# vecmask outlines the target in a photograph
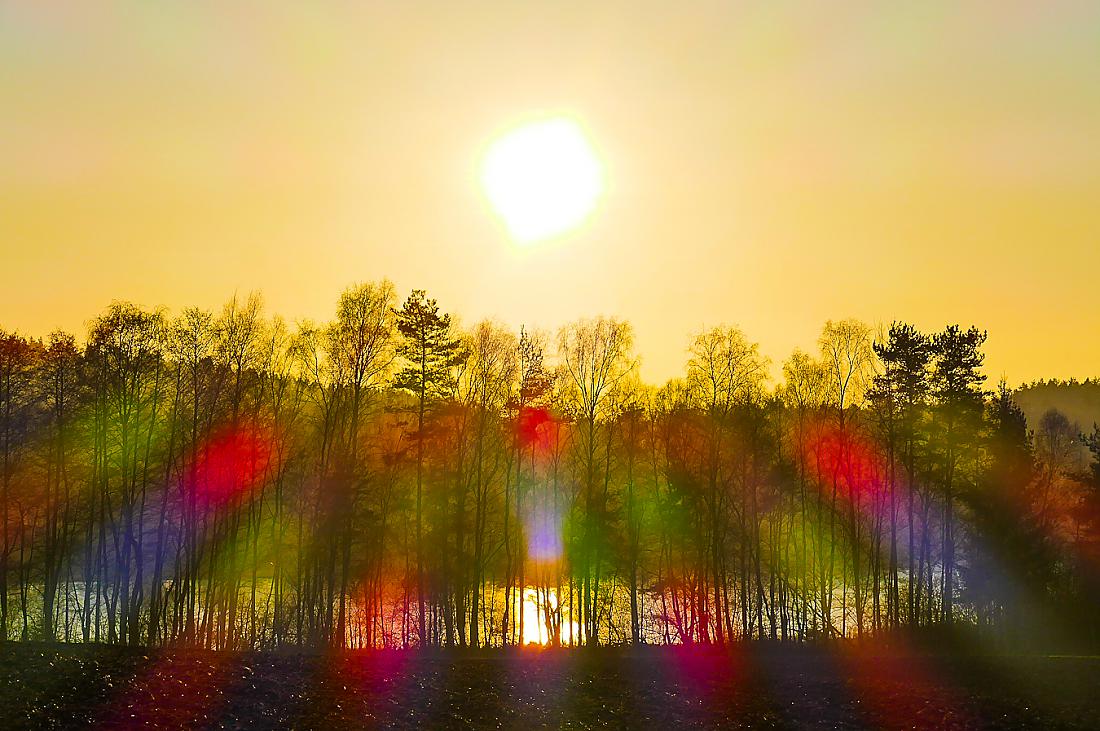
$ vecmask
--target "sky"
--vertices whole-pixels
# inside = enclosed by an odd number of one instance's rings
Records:
[[[740,326],[777,365],[796,347],[812,349],[825,320],[857,317],[875,325],[902,318],[930,331],[954,322],[988,329],[987,373],[1012,383],[1100,374],[1100,2],[587,2],[120,2],[0,0],[0,327],[40,336],[58,327],[79,332],[114,299],[150,306],[218,308],[231,294],[262,290],[269,310],[292,320],[331,318],[339,292],[353,282],[390,277],[402,295],[421,287],[469,325],[485,317],[549,331],[577,317],[606,314],[632,321],[645,379],[658,382],[682,372],[691,335],[717,323]],[[607,190],[584,227],[535,246],[517,247],[478,189],[478,162],[492,139],[526,119],[563,114],[580,122],[604,166]]]

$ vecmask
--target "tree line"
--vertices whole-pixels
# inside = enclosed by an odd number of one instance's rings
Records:
[[[332,321],[289,324],[265,313],[260,295],[232,299],[218,312],[189,307],[175,315],[118,302],[90,322],[85,338],[59,331],[42,340],[0,330],[0,638],[213,648],[467,646],[520,644],[721,643],[750,639],[793,641],[882,635],[900,630],[967,628],[1002,643],[1055,634],[1100,645],[1100,427],[1083,430],[1054,410],[1030,426],[1004,382],[990,390],[982,373],[984,332],[952,325],[931,334],[899,321],[878,330],[856,320],[826,322],[814,352],[794,351],[775,380],[757,345],[735,327],[708,328],[690,342],[683,375],[658,388],[640,382],[630,324],[606,317],[570,322],[552,337],[487,321],[462,328],[420,289],[400,303],[391,282],[355,284],[340,295]]]

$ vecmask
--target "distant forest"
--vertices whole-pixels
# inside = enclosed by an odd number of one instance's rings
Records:
[[[880,330],[854,320],[825,322],[815,352],[796,351],[774,372],[748,334],[724,325],[698,333],[689,346],[682,376],[658,388],[639,381],[630,324],[606,317],[574,321],[552,335],[511,330],[492,320],[460,328],[421,290],[400,301],[391,282],[354,285],[340,296],[331,322],[289,324],[265,314],[260,296],[234,297],[218,313],[190,307],[175,315],[118,302],[90,322],[86,335],[57,332],[42,340],[0,330],[0,638],[218,648],[468,646],[522,644],[724,643],[749,639],[804,641],[950,629],[969,632],[1001,646],[1066,640],[1100,648],[1100,426],[1100,383],[1035,383],[1016,392],[982,375],[984,331],[952,325],[928,334],[900,321]]]

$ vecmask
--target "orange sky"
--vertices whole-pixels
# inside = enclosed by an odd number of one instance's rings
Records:
[[[402,292],[421,286],[469,323],[486,316],[548,329],[581,315],[614,314],[633,321],[646,379],[658,381],[680,372],[691,332],[721,322],[738,324],[778,363],[796,346],[811,347],[825,319],[853,316],[875,323],[901,317],[931,330],[951,321],[989,328],[988,372],[1010,380],[1100,375],[1100,3],[1076,2],[775,3],[408,2],[244,3],[48,2],[11,0],[0,4],[0,327],[41,335],[58,326],[76,330],[114,298],[152,305],[216,307],[235,291],[263,290],[270,309],[292,319],[329,317],[340,289],[353,281],[390,276]],[[498,131],[539,112],[565,112],[582,121],[606,166],[608,193],[585,228],[526,250],[514,247],[477,188],[477,157]]]

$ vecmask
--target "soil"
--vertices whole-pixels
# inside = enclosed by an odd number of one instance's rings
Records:
[[[747,646],[723,651],[686,648],[350,652],[336,653],[240,653],[24,643],[0,644],[0,728],[321,729],[396,728],[657,728],[666,731],[683,727],[856,729],[861,728],[1100,728],[1100,657],[953,654],[838,648]]]

